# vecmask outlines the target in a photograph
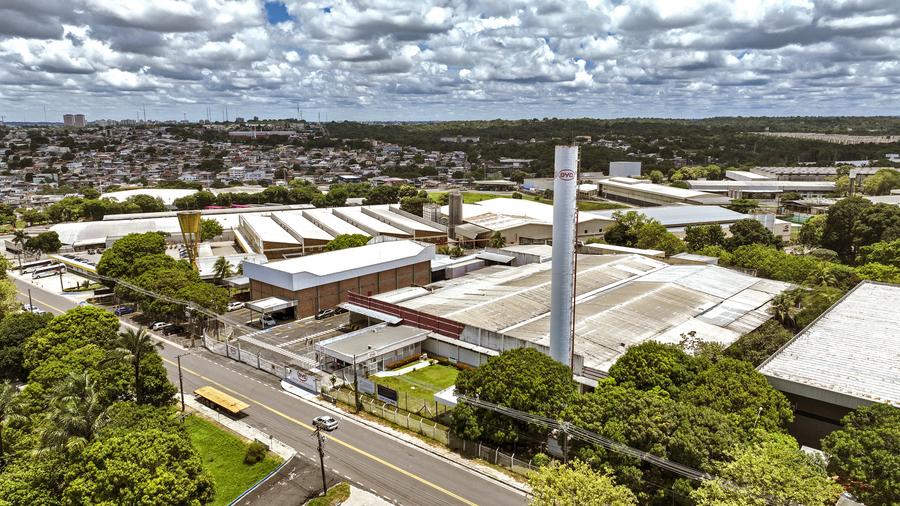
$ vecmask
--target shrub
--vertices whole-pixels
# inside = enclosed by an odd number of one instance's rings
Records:
[[[251,465],[262,461],[267,454],[268,448],[265,444],[259,441],[253,441],[248,446],[243,460],[244,464]]]
[[[543,467],[547,465],[551,462],[551,458],[547,455],[543,453],[536,453],[533,457],[530,463],[536,467]]]

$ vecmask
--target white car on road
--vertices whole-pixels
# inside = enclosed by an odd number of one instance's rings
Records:
[[[34,314],[43,314],[47,312],[41,309],[36,306],[28,304],[24,304],[23,306],[23,310]]]
[[[338,426],[338,421],[332,417],[327,415],[323,415],[317,417],[313,419],[313,425],[321,429],[329,432],[335,430]]]
[[[228,303],[227,307],[227,311],[233,311],[244,308],[246,303],[238,301],[233,301]]]

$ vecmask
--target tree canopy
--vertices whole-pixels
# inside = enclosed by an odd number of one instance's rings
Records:
[[[509,407],[549,417],[556,417],[575,394],[576,388],[569,369],[546,355],[531,348],[520,348],[504,352],[490,359],[476,370],[464,370],[457,376],[456,387],[457,392]],[[520,441],[527,432],[541,429],[532,428],[491,411],[471,408],[463,403],[462,408],[453,411],[453,431],[469,439],[482,439],[503,445],[512,445]]]
[[[360,234],[342,234],[337,236],[326,244],[325,249],[327,251],[332,251],[363,246],[367,244],[370,239],[368,236]]]
[[[874,404],[867,407],[861,407],[845,416],[841,421],[843,428],[831,433],[822,440],[822,450],[829,455],[828,468],[829,472],[836,474],[847,488],[863,502],[867,504],[897,504],[900,500],[900,409],[883,404]]]
[[[538,470],[529,479],[533,497],[530,504],[534,506],[623,506],[638,505],[637,500],[633,493],[625,486],[617,485],[612,477],[594,470],[584,462],[575,460],[565,466],[555,462]]]

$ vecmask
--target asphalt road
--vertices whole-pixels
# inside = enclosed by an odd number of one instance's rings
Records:
[[[337,414],[341,426],[328,436],[326,447],[326,467],[357,485],[399,504],[410,505],[522,505],[527,501],[522,493],[492,479],[464,468],[453,462],[400,441],[391,436]],[[171,381],[178,386],[176,357],[181,354],[184,389],[188,393],[201,386],[212,385],[248,403],[246,422],[293,447],[304,456],[317,458],[315,438],[309,422],[316,416],[327,413],[317,405],[284,392],[275,378],[260,371],[202,350],[186,350],[168,344],[160,353],[164,359]],[[15,279],[21,301],[28,302],[27,289],[31,289],[32,300],[35,305],[57,314],[75,306],[71,300]]]

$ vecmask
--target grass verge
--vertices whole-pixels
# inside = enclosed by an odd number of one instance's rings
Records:
[[[348,483],[342,482],[330,488],[324,496],[318,497],[311,500],[306,503],[307,506],[336,506],[347,500],[350,496],[350,487]]]
[[[216,493],[213,506],[226,505],[281,464],[281,459],[270,452],[263,461],[250,465],[243,464],[243,460],[248,444],[238,436],[208,420],[192,415],[185,419],[185,427],[192,442],[202,458],[204,466],[211,474],[215,483]]]

